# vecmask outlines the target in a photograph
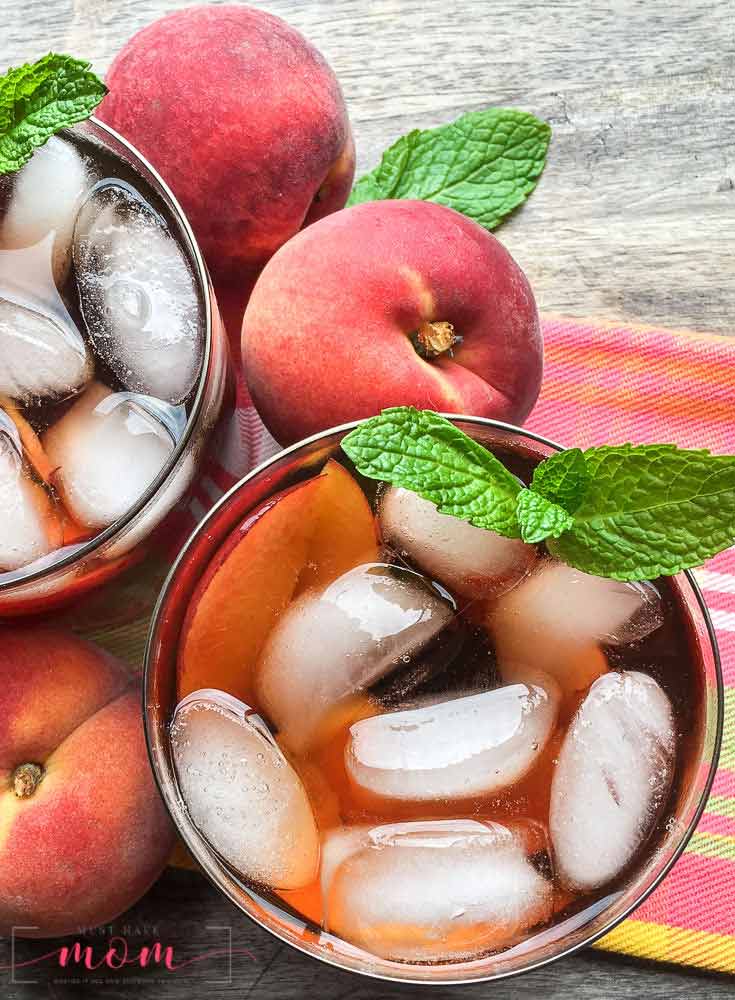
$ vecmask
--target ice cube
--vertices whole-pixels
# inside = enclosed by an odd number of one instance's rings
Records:
[[[465,521],[439,512],[435,505],[408,489],[391,487],[383,495],[380,502],[380,525],[385,540],[425,572],[450,589],[469,597],[485,597],[499,594],[512,587],[528,573],[536,558],[536,548],[518,539],[511,539],[474,526]]]
[[[47,456],[56,469],[55,482],[70,512],[77,521],[87,527],[99,529],[108,526],[128,512],[146,491],[169,461],[176,445],[176,428],[182,426],[182,419],[176,408],[147,397],[126,393],[115,393],[100,383],[93,383],[62,417],[45,432],[43,442]],[[163,416],[162,409],[166,405],[171,412],[166,420]]]
[[[335,873],[344,861],[360,850],[370,846],[369,835],[372,827],[366,825],[356,825],[352,826],[338,826],[327,831],[322,838],[320,856],[320,884],[322,896],[325,927],[329,925],[327,905],[329,894]]]
[[[587,891],[603,886],[624,870],[651,833],[667,799],[673,776],[676,745],[673,712],[667,695],[653,678],[640,672],[630,671],[603,675],[592,686],[568,730],[561,748],[551,790],[550,830],[558,875],[567,888]]]
[[[20,569],[47,555],[61,543],[61,531],[57,512],[49,497],[41,486],[33,481],[24,467],[21,442],[14,424],[4,411],[0,409],[0,571],[7,572]]]
[[[392,824],[375,828],[350,840],[350,831],[339,831],[336,851],[324,851],[332,870],[325,903],[328,930],[374,954],[392,960],[412,962],[455,960],[505,948],[552,914],[552,885],[529,863],[522,840],[508,828],[498,823],[461,819],[452,819]]]
[[[225,692],[205,688],[188,695],[177,707],[169,735],[180,791],[189,814],[201,834],[234,869],[249,878],[274,888],[289,889],[303,888],[317,878],[320,846],[317,825],[302,783],[261,720],[250,708]]]
[[[455,609],[421,575],[406,569],[368,563],[348,571],[320,592],[308,591],[290,605],[281,616],[264,647],[256,672],[257,702],[289,747],[302,750],[329,729],[329,714],[351,696],[357,694],[386,673],[401,656],[409,656],[430,641],[452,618]]]
[[[150,535],[176,506],[187,504],[186,495],[192,484],[198,468],[198,456],[196,451],[185,451],[173,469],[168,473],[165,481],[156,492],[155,496],[134,518],[127,522],[126,527],[115,535],[114,539],[99,552],[100,557],[109,560],[114,560],[129,552]]]
[[[404,800],[458,799],[495,792],[519,780],[538,760],[554,728],[560,696],[557,684],[550,677],[545,686],[512,685],[411,710],[379,715],[353,723],[345,753],[345,762],[350,779],[361,789],[382,797]]]
[[[25,166],[14,176],[8,207],[0,228],[0,247],[13,250],[28,247],[40,242],[50,233],[54,234],[52,257],[52,270],[57,285],[63,284],[71,263],[71,243],[75,220],[83,197],[90,184],[89,169],[83,158],[70,143],[54,136],[43,146],[36,150]]]
[[[81,335],[73,324],[25,307],[0,297],[0,394],[25,402],[48,397],[65,397],[77,391],[91,378],[93,368],[92,360]]]
[[[516,588],[502,596],[490,614],[489,623],[495,645],[502,677],[507,680],[525,679],[527,667],[535,667],[552,675],[566,691],[582,691],[607,669],[607,662],[598,644],[623,645],[642,639],[663,624],[662,597],[650,582],[628,583],[586,574],[563,563],[548,559],[542,562],[531,575]]]
[[[180,404],[191,393],[199,374],[203,352],[202,317],[193,274],[183,253],[156,212],[129,186],[120,181],[105,181],[96,185],[82,206],[76,223],[73,250],[82,314],[95,347],[127,389]]]

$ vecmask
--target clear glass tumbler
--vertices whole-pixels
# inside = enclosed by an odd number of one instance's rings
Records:
[[[174,544],[182,543],[181,527],[170,514],[181,509],[197,480],[205,453],[205,447],[218,420],[225,415],[234,395],[226,334],[221,320],[208,272],[186,217],[166,184],[145,159],[122,137],[93,117],[70,130],[92,159],[97,154],[120,165],[121,177],[134,175],[149,194],[190,266],[199,302],[203,328],[203,349],[201,370],[188,407],[186,424],[166,465],[126,514],[91,538],[58,554],[54,553],[23,569],[0,574],[0,618],[34,614],[74,602],[79,596],[113,578],[146,555],[155,539],[165,538],[170,549],[172,530]]]
[[[288,944],[309,955],[340,968],[391,981],[433,984],[457,984],[490,980],[529,971],[593,943],[632,913],[666,876],[686,846],[703,811],[716,769],[723,727],[723,685],[717,645],[712,623],[698,586],[690,573],[682,573],[673,580],[681,614],[687,619],[701,669],[702,718],[686,750],[687,763],[670,804],[663,827],[622,885],[581,913],[552,926],[504,952],[467,961],[436,964],[406,964],[375,957],[340,940],[290,913],[278,896],[255,890],[219,859],[193,825],[179,791],[169,746],[168,729],[176,704],[176,659],[181,626],[194,588],[224,539],[253,509],[276,492],[314,475],[327,459],[338,452],[341,440],[356,424],[350,424],[327,431],[286,449],[257,468],[228,492],[191,535],[173,567],[161,592],[149,634],[145,667],[145,725],[151,761],[164,800],[185,843],[211,881],[250,918]],[[483,418],[449,416],[454,423],[485,446],[511,450],[534,462],[563,449],[533,433]]]

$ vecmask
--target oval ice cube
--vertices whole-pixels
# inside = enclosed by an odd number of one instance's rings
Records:
[[[566,691],[584,691],[607,667],[607,662],[597,644],[622,645],[642,639],[660,626],[663,621],[661,596],[650,582],[628,583],[586,574],[563,563],[548,559],[542,562],[531,575],[516,588],[501,597],[490,615],[489,624],[495,645],[502,676],[507,680],[525,679],[525,668],[533,667],[551,674]]]
[[[189,694],[177,707],[169,735],[181,795],[190,816],[200,833],[230,865],[244,876],[277,889],[296,889],[310,884],[318,875],[320,845],[316,823],[304,788],[297,774],[281,752],[260,718],[246,705],[224,692],[205,689]]]
[[[95,186],[82,206],[76,223],[73,251],[82,314],[95,347],[127,389],[177,403],[183,402],[193,389],[199,375],[203,351],[202,317],[195,282],[187,259],[157,213],[129,186],[120,181],[104,181]]]
[[[320,727],[328,728],[328,716],[337,706],[387,673],[400,656],[409,656],[423,646],[451,621],[455,609],[421,575],[407,569],[370,563],[348,571],[320,592],[308,591],[285,609],[267,640],[256,671],[257,702],[289,747],[302,750],[316,738]]]
[[[538,760],[555,726],[559,697],[558,686],[549,678],[545,687],[519,684],[405,711],[393,712],[362,720],[352,725],[345,753],[346,768],[352,781],[361,789],[382,797],[404,800],[457,799],[495,792],[510,785],[522,777]]]
[[[327,854],[334,868],[325,903],[328,930],[374,954],[393,960],[414,962],[456,960],[507,947],[552,914],[552,886],[529,862],[522,842],[510,829],[497,823],[458,819],[400,823],[374,828],[364,835],[358,847],[346,837],[337,845],[336,856]]]
[[[116,394],[100,383],[93,383],[63,416],[47,430],[42,439],[47,456],[56,469],[55,482],[68,509],[79,523],[91,528],[104,528],[127,513],[145,492],[169,461],[176,444],[169,429],[176,424],[174,416],[167,427],[144,397],[134,397],[127,393]]]
[[[25,402],[36,399],[68,396],[79,390],[92,376],[93,362],[80,333],[72,324],[0,298],[0,394]]]
[[[651,833],[667,799],[673,776],[676,745],[673,712],[667,695],[653,678],[639,672],[610,673],[596,680],[568,729],[560,752],[551,790],[550,831],[558,875],[567,888],[587,891],[605,885],[625,869]]]
[[[385,540],[428,574],[452,590],[473,597],[493,596],[512,587],[527,574],[537,557],[535,547],[517,539],[506,538],[493,532],[478,528],[463,520],[439,512],[436,506],[413,492],[404,488],[390,487],[381,497],[379,511],[380,526]]]
[[[4,411],[0,409],[0,571],[7,572],[22,568],[47,555],[61,543],[61,531],[57,513],[48,495],[42,487],[31,479],[24,466],[20,439],[14,424]]]
[[[54,234],[52,258],[52,270],[57,286],[64,282],[71,263],[71,243],[75,220],[83,197],[90,184],[90,178],[86,162],[71,144],[54,135],[41,147],[35,150],[32,157],[20,171],[14,175],[8,207],[0,227],[0,246],[4,249],[17,249],[29,247],[41,241],[50,233]]]

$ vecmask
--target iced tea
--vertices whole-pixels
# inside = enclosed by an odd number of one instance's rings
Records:
[[[252,509],[225,539],[192,589],[178,628],[176,703],[169,721],[170,752],[183,806],[204,841],[276,925],[316,937],[322,950],[375,962],[441,967],[528,952],[585,925],[620,897],[661,847],[703,750],[704,686],[700,645],[676,579],[631,584],[589,576],[551,558],[544,548],[497,536],[445,515],[411,492],[362,479],[343,456],[320,461],[312,476],[289,486]],[[535,461],[508,446],[492,450],[516,476],[528,483]]]
[[[65,589],[48,581],[49,575],[108,538],[150,500],[131,533],[95,555],[106,565],[129,555],[185,493],[193,478],[197,455],[222,403],[225,356],[220,344],[213,369],[207,372],[211,319],[203,269],[174,203],[132,152],[98,124],[90,122],[52,137],[19,172],[0,178],[0,608],[14,603],[9,595],[38,597]],[[24,583],[45,576],[48,585],[34,589]],[[211,337],[223,338],[216,321]]]

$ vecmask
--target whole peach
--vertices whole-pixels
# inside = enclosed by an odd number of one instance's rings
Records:
[[[173,845],[173,830],[153,780],[144,743],[139,692],[121,663],[93,645],[59,629],[3,627],[0,636],[0,866],[0,933],[31,937],[63,935],[111,921],[140,898],[163,870]]]
[[[362,204],[336,213],[297,235],[270,260],[254,287],[243,320],[242,349],[248,385],[258,411],[273,436],[283,445],[345,421],[370,416],[389,406],[402,405],[523,422],[536,401],[542,377],[542,342],[534,297],[524,274],[500,242],[475,222],[449,208],[423,201],[388,200]]]
[[[284,21],[263,11],[239,5],[201,5],[174,12],[139,31],[118,54],[106,78],[110,92],[98,111],[101,118],[133,143],[164,176],[187,213],[211,271],[219,278],[257,269],[301,227],[345,205],[354,173],[354,148],[346,109],[337,79],[320,53]]]

